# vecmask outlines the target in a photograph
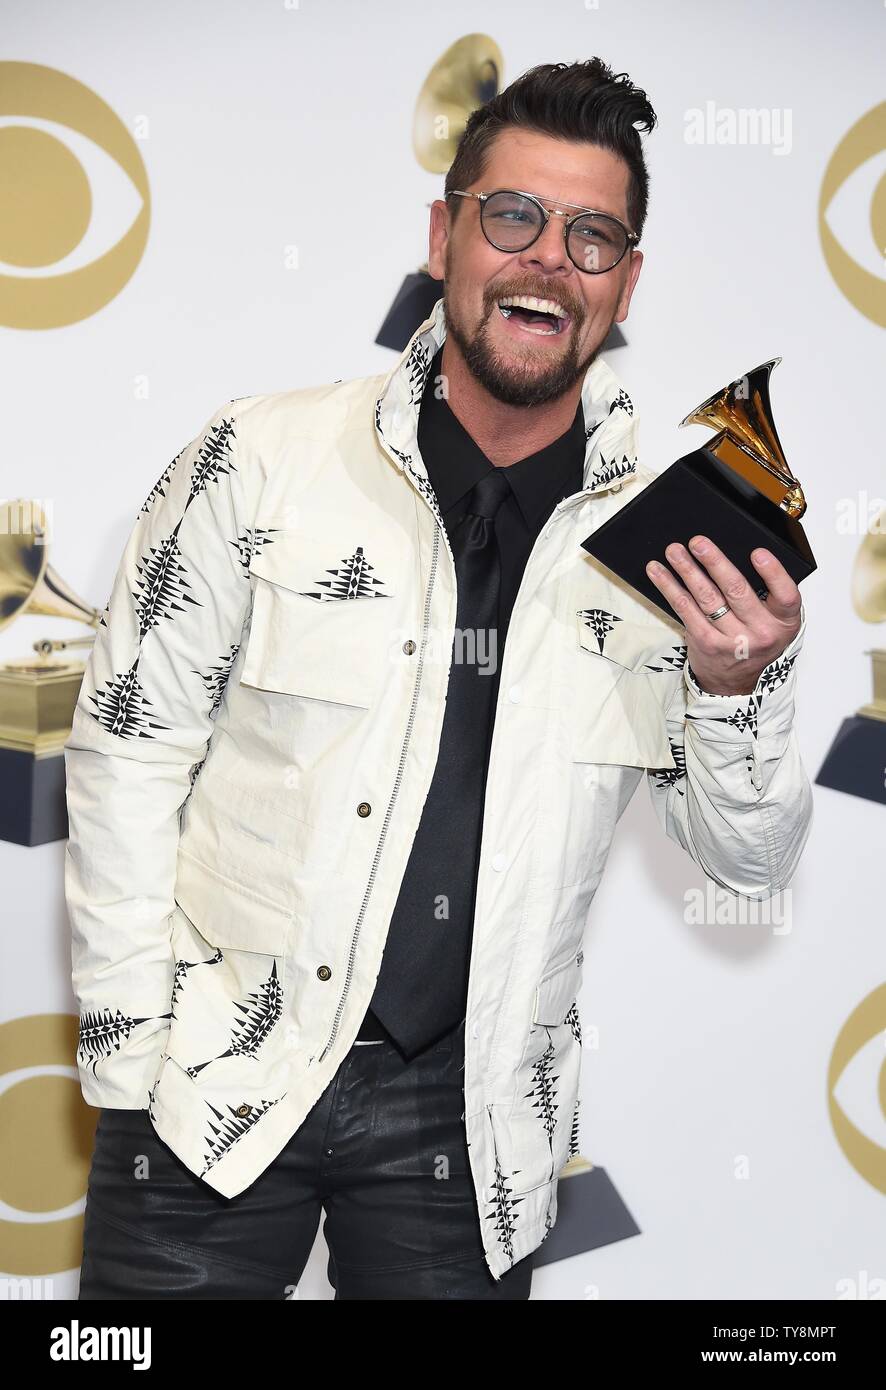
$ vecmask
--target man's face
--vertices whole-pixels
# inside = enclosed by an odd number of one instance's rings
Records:
[[[600,275],[581,272],[567,255],[563,232],[564,218],[552,216],[538,239],[523,252],[499,251],[487,241],[480,226],[480,205],[476,199],[451,199],[462,204],[453,226],[446,202],[437,199],[432,206],[428,267],[433,277],[444,280],[444,304],[448,334],[453,338],[473,376],[494,398],[511,405],[541,404],[557,399],[582,379],[614,323],[624,321],[643,260],[642,253],[630,249],[616,267]],[[535,194],[546,204],[571,212],[559,200],[611,214],[631,228],[627,210],[628,166],[617,156],[593,144],[564,141],[533,132],[507,128],[494,141],[485,173],[467,191],[478,192],[507,187]],[[504,316],[497,305],[503,297],[523,294],[557,301],[570,316],[557,333],[527,323],[523,315]]]

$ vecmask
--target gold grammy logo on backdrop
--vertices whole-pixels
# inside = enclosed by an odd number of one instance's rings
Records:
[[[75,1063],[79,1020],[73,1014],[47,1014],[14,1019],[0,1025],[0,1205],[0,1268],[7,1276],[45,1276],[79,1267],[82,1253],[83,1207],[98,1111],[83,1102]]]
[[[861,265],[856,258],[845,249],[828,224],[827,212],[837,192],[855,172],[886,149],[886,101],[868,112],[853,125],[840,142],[831,157],[823,178],[819,203],[819,232],[825,261],[838,288],[858,311],[878,325],[886,327],[886,279]],[[870,198],[870,226],[866,229],[872,236],[874,253],[881,262],[886,246],[886,174],[879,181]]]
[[[0,125],[0,262],[29,274],[0,273],[0,325],[23,329],[53,328],[81,321],[106,306],[130,280],[144,253],[150,222],[150,195],[146,171],[136,142],[116,113],[95,92],[64,72],[36,63],[0,61],[0,113],[9,123]],[[93,188],[101,195],[108,181],[83,165],[88,141],[99,156],[108,156],[128,178],[139,199],[139,211],[123,236],[94,259],[66,270],[63,264],[74,255],[94,223]],[[80,154],[50,126],[61,128],[79,137]]]
[[[835,1096],[835,1087],[852,1060],[869,1044],[876,1060],[877,1072],[874,1082],[875,1092],[875,1106],[881,1118],[886,1118],[886,1067],[883,1062],[882,1039],[886,1032],[886,983],[873,991],[859,1004],[846,1021],[836,1040],[828,1068],[828,1105],[834,1132],[845,1155],[858,1174],[882,1193],[886,1195],[886,1146],[868,1137],[848,1114]]]

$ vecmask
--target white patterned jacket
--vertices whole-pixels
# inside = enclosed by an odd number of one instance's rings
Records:
[[[235,400],[219,408],[158,479],[131,530],[86,670],[65,752],[70,829],[64,884],[72,931],[72,981],[81,1016],[78,1057],[83,1097],[95,1107],[147,1108],[157,1133],[196,1175],[228,1198],[248,1187],[281,1151],[329,1083],[353,1042],[375,986],[388,927],[437,756],[455,628],[456,590],[453,556],[416,441],[418,407],[430,362],[446,334],[440,299],[389,374]],[[791,878],[811,826],[811,792],[793,729],[796,665],[806,625],[747,697],[702,694],[686,669],[683,627],[605,573],[579,543],[656,476],[637,462],[634,406],[607,365],[597,358],[581,390],[588,437],[582,490],[558,502],[535,542],[513,610],[503,661],[487,784],[465,1031],[465,1126],[487,1264],[496,1279],[542,1242],[557,1216],[557,1175],[577,1149],[581,1039],[578,1012],[584,927],[618,819],[644,776],[662,828],[721,886],[752,897],[769,898]]]

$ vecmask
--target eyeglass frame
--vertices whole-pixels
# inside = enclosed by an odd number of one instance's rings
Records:
[[[508,254],[519,254],[516,249],[499,247],[493,242],[484,225],[482,215],[485,202],[493,195],[499,193],[513,193],[525,198],[537,206],[544,219],[537,233],[519,252],[526,250],[536,242],[546,229],[551,216],[568,217],[563,227],[565,249],[571,261],[583,274],[603,274],[615,268],[623,259],[625,255],[639,243],[640,237],[612,214],[563,201],[563,207],[581,209],[572,217],[556,208],[546,209],[539,197],[525,191],[511,188],[499,188],[490,191],[477,193],[459,190],[450,190],[443,201],[454,195],[475,198],[480,202],[480,225],[485,238],[494,248]],[[589,214],[604,217],[618,225],[626,236],[626,245],[619,258],[603,270],[590,270],[583,266],[572,256],[569,246],[569,235],[572,227],[580,217]]]

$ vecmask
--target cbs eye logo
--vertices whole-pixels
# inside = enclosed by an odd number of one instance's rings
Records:
[[[884,1059],[884,1041],[886,1037],[886,983],[873,991],[859,1004],[846,1021],[836,1040],[828,1068],[828,1105],[834,1132],[845,1155],[855,1170],[880,1192],[886,1194],[886,1063]]]
[[[134,273],[145,249],[150,221],[150,195],[145,167],[134,139],[114,111],[86,86],[57,69],[23,62],[0,62],[0,324],[13,328],[45,330],[77,322],[97,312],[118,294]]]
[[[819,203],[819,232],[825,261],[837,286],[858,311],[880,326],[886,326],[886,280],[883,276],[883,258],[886,247],[886,105],[886,101],[867,113],[848,131],[832,154],[823,178]],[[834,223],[845,228],[853,250],[847,250],[834,232]],[[859,237],[859,228],[863,226],[868,236]],[[878,176],[875,186],[871,187],[874,174]]]
[[[85,1198],[98,1112],[83,1100],[76,1061],[79,1021],[72,1013],[23,1016],[0,1024],[0,1269],[4,1276],[37,1277],[77,1269],[81,1263]]]

